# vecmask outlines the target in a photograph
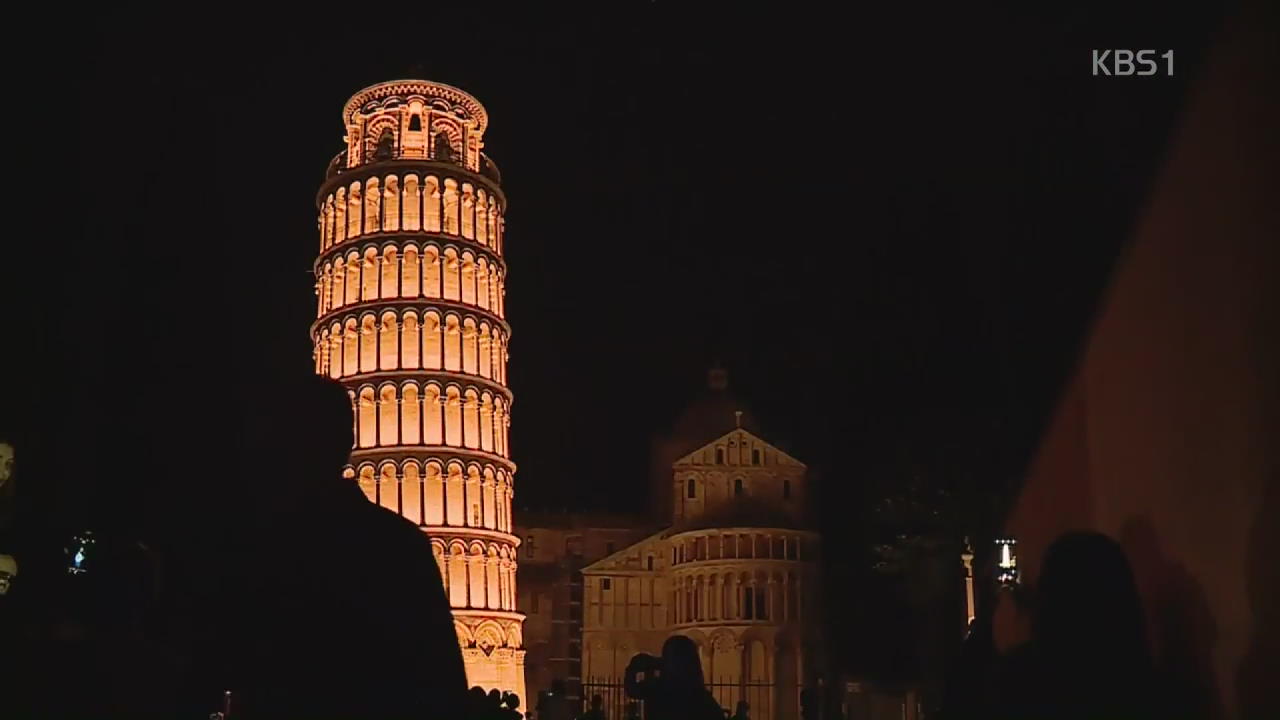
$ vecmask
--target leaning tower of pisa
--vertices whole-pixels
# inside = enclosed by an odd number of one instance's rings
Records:
[[[404,516],[429,534],[453,612],[470,684],[524,694],[522,615],[515,610],[516,546],[511,514],[515,466],[510,459],[508,435],[511,400],[506,374],[510,328],[505,320],[504,197],[497,168],[481,150],[488,118],[485,109],[470,95],[450,86],[420,79],[379,83],[355,94],[343,108],[346,148],[331,161],[317,197],[320,251],[315,263],[318,301],[317,319],[312,328],[316,372],[338,380],[348,389],[356,410],[356,443],[347,472],[371,501]]]

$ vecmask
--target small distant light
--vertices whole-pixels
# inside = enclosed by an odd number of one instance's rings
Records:
[[[84,565],[89,558],[89,552],[96,542],[91,531],[85,531],[72,538],[72,542],[64,551],[69,557],[70,562],[67,566],[68,573],[75,575],[83,574],[89,569]]]

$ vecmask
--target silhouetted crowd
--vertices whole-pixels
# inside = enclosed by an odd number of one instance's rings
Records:
[[[493,689],[487,692],[480,686],[473,686],[468,694],[467,720],[520,720],[525,716],[519,711],[520,705],[520,699],[517,694]]]
[[[0,677],[21,682],[2,693],[5,717],[184,717],[204,699],[206,710],[229,709],[231,718],[392,718],[522,720],[519,696],[467,687],[457,635],[429,540],[415,525],[367,501],[354,482],[340,477],[352,444],[352,408],[344,388],[307,374],[273,387],[275,403],[255,410],[229,454],[253,459],[256,494],[222,535],[217,557],[245,558],[244,565],[188,563],[186,592],[205,601],[184,615],[171,597],[165,613],[154,614],[165,552],[121,531],[51,531],[24,514],[18,485],[27,481],[21,445],[5,437],[0,455],[0,602],[6,666]],[[1095,533],[1072,533],[1050,547],[1033,593],[994,595],[980,606],[943,705],[946,719],[1185,717],[1160,689],[1145,636],[1143,615],[1130,564],[1116,541]],[[668,638],[659,657],[641,653],[630,660],[624,682],[631,714],[642,701],[646,720],[748,720],[750,707],[740,702],[731,716],[707,690],[696,644],[685,636]],[[1018,601],[1034,618],[1030,642],[1003,656],[993,646],[992,619],[996,603]],[[558,683],[536,704],[536,720],[607,720],[600,696],[583,712]],[[801,698],[804,720],[822,717],[821,701]]]

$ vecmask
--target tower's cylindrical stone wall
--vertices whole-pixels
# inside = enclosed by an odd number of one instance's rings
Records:
[[[355,411],[355,446],[347,473],[372,501],[409,519],[429,534],[453,613],[470,684],[524,693],[522,621],[514,602],[518,539],[511,533],[514,465],[510,459],[508,436],[512,398],[506,380],[510,328],[505,320],[504,199],[496,166],[480,151],[488,115],[475,99],[455,88],[425,80],[381,82],[354,95],[343,108],[347,148],[331,161],[318,197],[317,318],[311,329],[316,372],[338,380],[348,389]]]

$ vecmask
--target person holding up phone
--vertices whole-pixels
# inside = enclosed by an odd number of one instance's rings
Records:
[[[1164,701],[1156,688],[1153,665],[1145,637],[1145,624],[1130,564],[1118,544],[1103,534],[1077,531],[1058,538],[1048,549],[1034,587],[1027,586],[1017,574],[1015,543],[1001,543],[989,571],[983,594],[944,700],[943,717],[952,718],[1152,718],[1165,716]],[[1002,655],[995,646],[993,623],[998,607],[1008,602],[1031,617],[1031,640]]]

